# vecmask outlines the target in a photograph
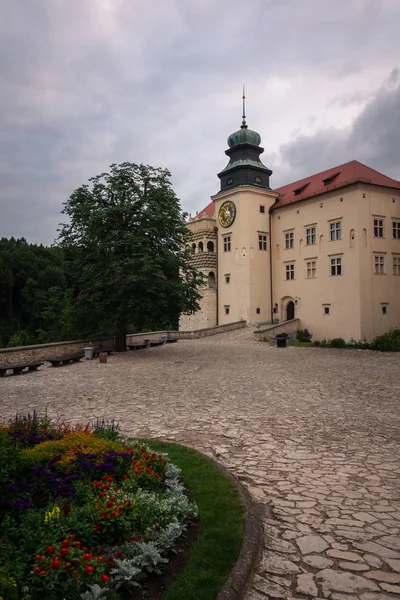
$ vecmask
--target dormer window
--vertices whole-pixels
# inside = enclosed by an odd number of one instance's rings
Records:
[[[323,181],[324,186],[327,186],[331,184],[340,173],[341,172],[338,172],[325,179]]]
[[[262,184],[262,178],[258,176],[256,176],[255,179],[255,183],[258,184]]]
[[[227,181],[227,184],[228,186],[233,184],[233,178],[229,178]]]
[[[301,187],[294,190],[294,195],[297,196],[302,194],[302,193],[309,184],[310,183],[307,183],[302,186]]]

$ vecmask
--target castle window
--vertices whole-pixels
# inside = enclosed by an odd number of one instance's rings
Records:
[[[258,236],[259,244],[259,250],[267,251],[267,235],[261,234]]]
[[[285,248],[288,249],[294,248],[294,232],[287,232],[289,233],[285,233]]]
[[[323,180],[324,187],[325,186],[330,185],[339,174],[341,172],[338,172],[333,175]]]
[[[323,314],[325,315],[329,315],[330,313],[330,305],[323,305]]]
[[[308,245],[312,245],[316,243],[316,227],[311,227],[306,229],[306,244]]]
[[[337,276],[342,275],[342,261],[340,257],[336,257],[338,258],[331,258],[331,276]]]
[[[230,283],[230,274],[225,274],[225,283],[228,284]]]
[[[209,253],[213,253],[214,251],[214,243],[212,241],[208,241],[207,246],[207,250]]]
[[[400,275],[400,256],[393,256],[393,275]]]
[[[301,186],[301,187],[294,190],[294,195],[296,196],[301,195],[301,194],[309,184],[309,183],[304,184],[306,185]]]
[[[194,254],[196,251],[196,245],[194,242],[192,245],[192,250]]]
[[[383,255],[374,255],[374,260],[375,274],[385,274],[385,256]]]
[[[259,314],[260,314],[260,308],[256,308],[256,313]]]
[[[203,242],[200,241],[198,244],[198,252],[203,252],[204,249]]]
[[[208,284],[209,288],[214,288],[216,283],[215,273],[214,272],[210,272],[208,275]]]
[[[230,305],[226,305],[224,306],[225,312],[226,315],[230,314]]]
[[[398,220],[394,220],[393,223],[393,239],[400,239],[400,221]]]
[[[307,264],[307,278],[315,278],[316,276],[316,262],[315,260],[313,261],[308,261]]]
[[[228,252],[231,251],[231,236],[225,236],[223,239],[224,252]]]
[[[255,179],[255,183],[260,184],[262,184],[262,178],[258,176],[256,176]]]
[[[260,205],[260,213],[263,213],[264,215],[265,211],[265,207],[264,205]]]
[[[233,184],[233,178],[229,178],[227,181],[227,184],[228,186]]]
[[[330,240],[332,241],[336,241],[341,239],[341,221],[336,221],[338,222],[334,222],[330,223]]]
[[[384,236],[384,223],[383,219],[378,218],[374,218],[374,237],[383,238]]]
[[[286,264],[286,280],[294,280],[294,263],[290,263],[292,264]]]
[[[388,312],[388,305],[387,303],[383,303],[382,302],[381,307],[382,314],[387,314]]]

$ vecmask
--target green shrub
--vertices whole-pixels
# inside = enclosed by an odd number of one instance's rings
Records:
[[[381,351],[400,351],[400,328],[393,328],[387,332],[382,335],[375,338],[371,345],[371,348]]]
[[[346,342],[341,338],[333,338],[330,342],[330,346],[334,348],[345,348],[346,346]]]
[[[19,347],[28,345],[31,343],[31,339],[29,334],[26,330],[21,330],[16,333],[12,335],[8,342],[7,347]]]
[[[308,329],[299,329],[296,334],[296,337],[297,341],[302,342],[311,342],[313,337],[311,333],[310,333]]]
[[[314,346],[320,346],[321,344],[322,343],[318,340],[315,340],[314,342]]]

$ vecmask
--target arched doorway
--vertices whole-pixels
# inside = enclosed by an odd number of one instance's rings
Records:
[[[289,301],[286,306],[286,321],[291,320],[295,318],[295,306],[293,301]]]

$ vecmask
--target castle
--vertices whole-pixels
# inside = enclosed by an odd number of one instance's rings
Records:
[[[193,253],[191,263],[207,277],[205,287],[201,289],[201,311],[180,317],[180,330],[193,330],[245,320],[249,325],[277,323],[299,319],[300,327],[309,329],[315,339],[370,340],[393,327],[400,327],[400,183],[355,160],[276,189],[270,187],[271,170],[262,163],[260,156],[263,152],[260,135],[247,127],[244,111],[241,128],[229,136],[226,154],[229,158],[227,166],[219,173],[220,191],[211,198],[212,202],[188,222]]]

